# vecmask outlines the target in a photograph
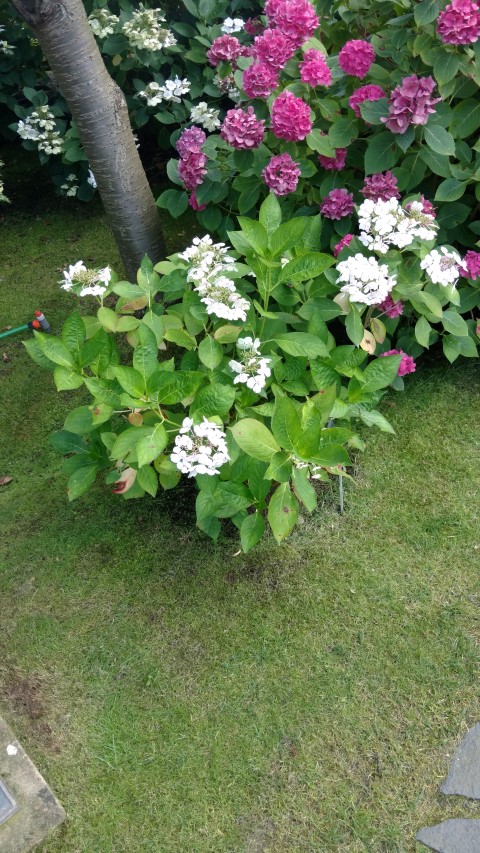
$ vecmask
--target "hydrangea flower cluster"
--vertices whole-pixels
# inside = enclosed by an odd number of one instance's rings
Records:
[[[94,190],[97,189],[97,183],[94,174],[90,168],[88,170],[87,182]]]
[[[64,183],[60,187],[60,189],[65,196],[70,197],[75,197],[77,193],[79,187],[77,177],[74,173],[70,173],[66,178]]]
[[[12,56],[14,53],[14,49],[15,49],[14,45],[10,45],[6,40],[0,40],[0,54],[3,54],[5,56]]]
[[[211,46],[207,52],[207,56],[209,63],[212,67],[216,67],[222,62],[234,62],[240,56],[246,55],[247,49],[241,45],[236,37],[226,34],[215,39]]]
[[[472,280],[476,280],[480,275],[480,253],[472,250],[468,250],[463,260],[464,273],[468,278]]]
[[[243,72],[243,89],[248,97],[253,99],[258,98],[267,98],[277,87],[279,83],[278,71],[273,67],[264,63],[253,63]]]
[[[168,101],[176,103],[181,103],[182,95],[186,94],[190,91],[191,83],[185,78],[181,80],[177,75],[175,78],[166,80],[164,84],[153,81],[146,86],[144,90],[138,92],[138,96],[146,99],[148,106],[154,107],[164,101]]]
[[[476,42],[480,36],[480,12],[478,3],[468,0],[451,0],[444,10],[439,13],[437,24],[437,31],[443,43],[463,45],[470,44]]]
[[[353,234],[348,233],[335,245],[333,249],[333,253],[334,257],[338,257],[341,251],[349,246],[353,238]]]
[[[386,97],[386,94],[380,86],[373,84],[369,84],[356,89],[349,98],[349,106],[354,112],[357,118],[361,118],[361,114],[359,106],[366,101],[375,101]]]
[[[396,275],[390,274],[387,265],[378,263],[374,256],[366,257],[358,252],[344,261],[339,262],[336,268],[339,274],[338,282],[344,282],[340,289],[341,292],[348,294],[352,302],[370,305],[377,305],[385,300],[396,284]]]
[[[332,79],[331,71],[326,62],[325,56],[321,51],[311,48],[306,51],[304,55],[304,59],[299,65],[301,81],[313,87],[322,85],[326,87],[330,86]]]
[[[277,196],[283,196],[295,191],[301,174],[301,170],[299,166],[288,153],[278,155],[274,155],[262,172],[262,178],[269,189]]]
[[[432,94],[436,84],[435,80],[430,76],[421,78],[414,74],[403,79],[400,85],[394,88],[389,99],[389,113],[387,118],[381,119],[393,133],[404,134],[410,125],[425,125],[430,115],[435,112],[434,107],[442,98],[432,98]]]
[[[338,220],[351,214],[354,209],[354,205],[353,194],[344,189],[335,189],[330,191],[327,197],[323,199],[320,205],[320,210],[324,217],[334,220]]]
[[[400,377],[412,373],[414,373],[416,369],[416,365],[412,356],[410,356],[402,350],[393,349],[380,354],[380,357],[385,356],[398,355],[402,355],[401,361],[398,368],[397,375]]]
[[[390,294],[384,301],[377,306],[379,310],[386,314],[389,318],[393,319],[403,314],[404,306],[401,301],[394,301]]]
[[[299,141],[304,139],[312,130],[312,122],[310,116],[310,108],[308,104],[300,98],[295,96],[291,91],[286,90],[274,100],[271,110],[271,127],[272,131],[277,138],[289,141]]]
[[[396,198],[390,197],[387,201],[367,199],[363,202],[358,211],[360,234],[359,240],[369,249],[384,254],[393,246],[401,249],[412,244],[415,238],[423,240],[432,240],[436,235],[437,226],[433,217],[425,213],[420,202],[413,202],[408,214],[400,205]]]
[[[246,111],[241,108],[228,110],[221,128],[220,135],[228,144],[237,149],[245,149],[249,150],[259,147],[263,140],[264,136],[264,129],[265,121],[257,119],[252,106],[249,106]]]
[[[213,131],[220,127],[219,110],[208,107],[207,103],[202,101],[191,109],[190,118],[193,123],[200,125],[209,131]]]
[[[319,20],[312,4],[307,0],[267,0],[265,7],[265,13],[269,19],[269,23],[280,30],[291,42],[298,49],[307,39],[311,37],[319,25]]]
[[[207,170],[206,167],[207,157],[202,151],[202,146],[206,140],[206,136],[203,130],[197,127],[192,127],[184,130],[176,143],[176,147],[180,157],[178,168],[178,173],[187,190],[194,191],[196,187],[202,183]]]
[[[232,382],[235,384],[240,383],[244,384],[256,393],[260,393],[265,386],[268,378],[271,374],[270,363],[272,359],[261,357],[260,351],[260,341],[258,338],[246,337],[244,338],[239,338],[237,342],[237,350],[241,356],[241,361],[230,360],[229,365],[233,372],[237,374]]]
[[[250,17],[246,20],[244,28],[247,33],[253,37],[254,37],[262,33],[265,29],[265,28],[260,18],[258,16],[252,18]]]
[[[348,75],[355,76],[361,79],[365,77],[374,61],[375,57],[375,53],[371,44],[364,40],[349,40],[342,48],[339,53],[338,60],[340,68]]]
[[[235,18],[227,17],[222,24],[221,29],[224,34],[230,34],[242,31],[245,26],[245,22],[240,18]]]
[[[260,35],[255,38],[253,48],[253,52],[256,59],[278,70],[283,68],[288,60],[295,54],[295,46],[280,30],[268,28]]]
[[[56,128],[55,117],[50,111],[47,106],[39,106],[24,120],[19,121],[17,127],[17,132],[22,139],[33,141],[37,144],[39,150],[44,152],[49,155],[61,154],[63,149],[63,140],[60,133]]]
[[[122,27],[122,31],[128,40],[132,48],[151,51],[159,51],[174,45],[178,42],[170,30],[161,27],[160,24],[166,20],[161,9],[146,9],[141,3],[139,8],[132,13],[132,17]]]
[[[222,273],[232,271],[236,268],[234,259],[228,255],[228,250],[224,243],[214,244],[208,235],[203,238],[194,238],[192,246],[178,256],[183,259],[189,261],[191,265],[187,275],[187,280],[193,282],[196,289],[205,305],[208,314],[214,314],[221,319],[246,321],[246,313],[249,308],[249,304],[236,289],[234,282]]]
[[[343,169],[345,165],[347,152],[347,148],[339,148],[335,150],[335,157],[328,157],[324,155],[319,155],[318,160],[324,169],[334,171],[339,171]]]
[[[62,288],[67,291],[73,291],[81,297],[88,295],[103,297],[110,283],[112,272],[109,266],[99,270],[88,269],[81,260],[70,266],[63,273],[63,278],[60,283]]]
[[[444,286],[455,285],[458,279],[463,274],[462,261],[459,255],[456,251],[447,249],[443,246],[429,252],[421,262],[420,267],[425,270],[432,283]]]
[[[397,179],[389,170],[384,173],[377,173],[365,178],[363,187],[360,191],[365,199],[379,200],[386,201],[391,198],[400,199],[400,194],[398,190]]]
[[[219,469],[230,460],[224,431],[216,424],[204,417],[202,423],[196,425],[191,418],[186,417],[176,437],[170,459],[180,471],[191,477],[202,474],[213,476],[219,473]]]
[[[100,39],[103,39],[115,32],[115,29],[119,22],[119,17],[113,14],[110,14],[107,9],[95,9],[88,17],[89,24],[95,36]]]

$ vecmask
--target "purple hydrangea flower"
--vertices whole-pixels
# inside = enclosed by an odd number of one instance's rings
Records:
[[[273,156],[262,172],[262,176],[268,188],[278,196],[282,196],[295,191],[297,186],[301,171],[298,165],[287,152],[283,154]]]
[[[430,76],[421,78],[416,75],[412,75],[403,79],[400,85],[393,90],[389,99],[389,116],[382,120],[393,133],[404,134],[410,125],[425,125],[430,115],[435,112],[434,107],[442,98],[432,98],[432,94],[436,84],[434,79]]]
[[[337,220],[349,215],[354,211],[354,205],[353,194],[344,189],[333,189],[323,200],[320,205],[321,213],[327,218]]]

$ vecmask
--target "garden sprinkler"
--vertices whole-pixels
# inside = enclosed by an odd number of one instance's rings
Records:
[[[27,323],[7,330],[7,331],[0,333],[0,339],[20,332],[29,329],[40,331],[47,333],[51,332],[51,328],[49,323],[42,312],[37,310],[35,313],[35,319]]]

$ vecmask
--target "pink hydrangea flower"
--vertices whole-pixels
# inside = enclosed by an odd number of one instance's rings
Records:
[[[359,39],[348,41],[341,50],[338,57],[340,68],[347,74],[361,78],[365,77],[375,59],[375,53],[373,48],[369,42]]]
[[[185,158],[180,159],[178,166],[178,173],[185,186],[188,191],[194,191],[197,186],[201,184],[207,171],[206,166],[207,159],[206,155],[201,152],[188,153]]]
[[[328,196],[324,198],[320,205],[321,213],[327,218],[337,220],[349,215],[354,211],[354,205],[353,194],[344,189],[335,189],[329,192]]]
[[[245,31],[253,37],[262,33],[265,29],[259,17],[249,17],[245,22],[244,27]]]
[[[205,209],[207,205],[205,204],[199,204],[195,192],[193,191],[190,195],[188,201],[191,208],[195,211],[201,211]]]
[[[256,37],[254,41],[253,50],[254,56],[263,63],[267,64],[276,69],[282,69],[295,52],[295,47],[291,42],[280,30],[272,29],[266,29],[262,35]]]
[[[454,0],[438,15],[437,30],[438,34],[444,43],[464,45],[476,42],[480,36],[480,12],[478,4],[469,0]]]
[[[380,357],[384,356],[397,355],[401,355],[402,357],[398,370],[397,375],[401,377],[407,374],[414,373],[416,369],[416,365],[413,358],[407,354],[402,350],[391,349],[393,350],[382,353]]]
[[[313,34],[319,25],[319,20],[312,4],[307,0],[267,0],[265,11],[269,18],[269,22],[276,27],[298,48]]]
[[[278,196],[282,196],[295,191],[297,186],[301,171],[297,163],[293,160],[289,154],[286,153],[273,156],[262,172],[262,176],[268,188]]]
[[[246,111],[240,108],[232,109],[228,111],[221,127],[220,136],[233,147],[237,149],[249,149],[257,148],[263,140],[264,136],[264,120],[257,119],[252,106],[249,106]]]
[[[346,148],[339,148],[335,150],[335,157],[328,157],[324,155],[319,155],[318,157],[319,161],[324,169],[328,170],[332,170],[339,171],[343,169],[345,165],[347,150]]]
[[[312,131],[312,122],[310,116],[310,107],[302,99],[297,97],[291,92],[287,90],[277,97],[273,103],[271,111],[271,129],[276,137],[288,141],[296,141],[303,140]]]
[[[466,254],[463,261],[464,270],[465,274],[469,279],[476,280],[480,275],[480,253],[472,250],[468,250]]]
[[[360,104],[366,101],[375,101],[380,99],[386,97],[386,94],[380,86],[371,84],[357,88],[352,94],[349,99],[349,105],[354,112],[357,118],[361,118],[361,113],[359,107]]]
[[[432,98],[432,93],[436,85],[435,81],[431,76],[421,78],[416,75],[412,75],[403,79],[400,85],[393,90],[389,99],[389,116],[382,120],[393,133],[404,134],[410,125],[425,125],[430,115],[435,112],[434,107],[442,98]]]
[[[402,302],[400,301],[395,302],[391,296],[392,295],[388,295],[386,299],[376,307],[390,318],[395,318],[403,314],[404,306]]]
[[[278,72],[273,66],[261,62],[250,65],[243,73],[243,89],[249,98],[267,98],[277,87],[279,83]]]
[[[203,130],[196,126],[193,126],[183,131],[176,143],[176,149],[182,158],[188,156],[189,153],[200,153],[203,145],[206,140],[206,135]]]
[[[317,86],[330,86],[332,79],[331,72],[326,62],[324,54],[320,51],[312,48],[307,50],[304,55],[304,60],[299,65],[302,82],[314,87]]]
[[[245,49],[240,43],[236,37],[226,34],[215,39],[207,53],[207,57],[210,65],[216,67],[220,62],[225,61],[233,62],[238,56],[244,55]]]
[[[333,247],[333,254],[336,258],[344,248],[348,247],[354,235],[352,234],[347,234]]]
[[[397,184],[397,179],[389,170],[384,173],[377,173],[365,178],[363,187],[361,192],[365,199],[371,199],[375,201],[379,200],[386,201],[391,198],[399,199],[400,195]]]

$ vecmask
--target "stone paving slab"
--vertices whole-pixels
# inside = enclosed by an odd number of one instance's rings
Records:
[[[27,853],[40,844],[52,829],[62,823],[66,816],[66,813],[39,772],[0,716],[0,778],[18,806],[17,811],[3,823],[0,824],[0,853]]]
[[[480,853],[480,819],[449,819],[439,824],[429,827],[422,828],[417,834],[416,839],[438,853]]]
[[[480,723],[476,723],[467,733],[458,747],[452,760],[447,778],[440,788],[441,793],[448,795],[461,795],[473,799],[480,799]]]

